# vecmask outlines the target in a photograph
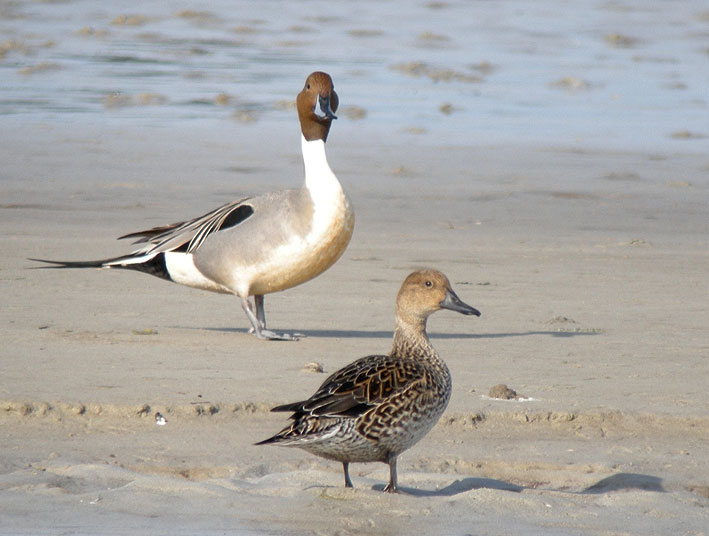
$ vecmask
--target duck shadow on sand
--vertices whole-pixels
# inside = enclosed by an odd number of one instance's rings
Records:
[[[590,486],[580,491],[571,491],[567,489],[559,489],[521,486],[509,482],[488,478],[470,477],[457,480],[441,489],[429,490],[405,487],[399,487],[401,492],[408,495],[425,497],[436,496],[451,496],[477,489],[490,489],[520,493],[525,490],[550,491],[586,495],[602,494],[619,491],[638,490],[653,492],[666,492],[660,477],[649,475],[633,473],[619,473],[605,478]],[[384,484],[377,484],[371,488],[378,491],[384,490]]]
[[[599,335],[600,331],[538,331],[531,331],[496,333],[428,333],[430,340],[481,339],[496,339],[500,338],[534,336],[543,335],[560,338],[566,338],[580,336],[588,336]],[[306,338],[367,338],[392,340],[393,331],[361,330],[300,330],[296,329],[291,332]],[[246,333],[245,329],[224,327],[209,327],[207,328],[191,328],[195,329],[202,329],[208,331],[242,333]],[[190,329],[176,325],[175,328]]]
[[[600,332],[576,332],[570,331],[566,332],[554,331],[526,331],[522,332],[488,333],[428,333],[430,340],[477,339],[491,339],[540,335],[545,335],[555,337],[567,337],[597,335]],[[354,338],[376,338],[391,339],[394,333],[390,331],[343,330],[315,330],[309,331],[305,330],[300,332],[309,337]]]

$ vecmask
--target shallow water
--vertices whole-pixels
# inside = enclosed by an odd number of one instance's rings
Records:
[[[509,1],[350,2],[212,1],[203,8],[192,2],[148,2],[70,0],[53,2],[16,2],[0,1],[0,124],[8,128],[24,119],[64,123],[129,123],[133,125],[173,125],[177,128],[237,121],[267,129],[294,122],[290,105],[305,76],[314,69],[326,70],[334,76],[343,106],[339,115],[355,125],[352,136],[429,144],[521,143],[648,150],[699,151],[706,149],[709,73],[709,7],[696,2],[634,1],[537,2]]]

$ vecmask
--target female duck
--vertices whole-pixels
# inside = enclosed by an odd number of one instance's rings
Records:
[[[384,491],[397,492],[397,457],[427,434],[436,423],[448,404],[451,393],[451,375],[446,365],[435,351],[426,334],[426,321],[431,314],[441,309],[448,309],[467,315],[480,315],[479,311],[461,301],[454,292],[446,276],[437,270],[415,271],[407,277],[398,294],[396,304],[396,323],[392,351],[387,355],[371,355],[357,360],[331,375],[308,400],[279,406],[271,410],[292,412],[292,424],[274,436],[259,443],[298,447],[321,457],[342,462],[346,487],[353,487],[349,475],[349,462],[384,462],[390,466],[390,480]]]

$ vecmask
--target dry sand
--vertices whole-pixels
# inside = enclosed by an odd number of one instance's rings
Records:
[[[348,144],[342,130],[332,133],[329,160],[354,201],[358,226],[344,258],[319,279],[265,300],[270,327],[309,335],[297,343],[266,343],[246,334],[247,323],[236,299],[171,285],[141,274],[115,271],[33,270],[26,258],[91,259],[127,252],[130,246],[113,240],[124,233],[193,216],[235,197],[301,183],[297,136],[286,132],[265,144],[256,124],[251,143],[232,143],[223,133],[24,124],[1,147],[0,249],[1,329],[0,432],[0,534],[692,534],[709,534],[709,330],[708,165],[706,154],[568,151],[558,147],[428,147],[424,144]],[[303,367],[316,360],[327,374],[359,356],[389,350],[395,292],[410,270],[429,265],[447,273],[460,297],[483,312],[479,319],[441,312],[428,323],[433,342],[453,372],[454,392],[449,408],[431,434],[401,457],[399,478],[405,494],[381,494],[388,470],[383,464],[353,465],[354,491],[342,488],[341,466],[296,450],[252,445],[277,431],[286,420],[266,409],[310,394],[326,376]],[[490,388],[504,382],[523,398],[502,401],[488,398]],[[164,427],[154,424],[158,410],[169,420]]]

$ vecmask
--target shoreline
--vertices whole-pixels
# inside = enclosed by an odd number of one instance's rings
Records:
[[[112,420],[153,420],[156,413],[186,421],[205,419],[209,422],[247,418],[263,418],[280,401],[266,402],[247,401],[235,402],[206,402],[198,401],[177,406],[166,403],[151,403],[122,405],[85,402],[47,401],[21,401],[1,400],[0,405],[0,420],[17,423],[26,420],[38,421],[47,420],[57,423],[70,421],[85,422],[89,420],[108,422]],[[437,426],[472,427],[493,423],[535,426],[551,426],[560,430],[567,428],[571,430],[584,426],[612,425],[619,431],[626,430],[630,435],[642,429],[648,435],[661,433],[669,428],[685,428],[700,436],[709,434],[709,415],[698,413],[694,415],[677,415],[657,413],[627,412],[617,409],[600,409],[589,412],[540,410],[522,407],[526,401],[519,402],[495,399],[493,403],[499,407],[489,410],[481,410],[465,413],[445,411]],[[506,411],[498,408],[505,405],[514,405],[518,407]]]

